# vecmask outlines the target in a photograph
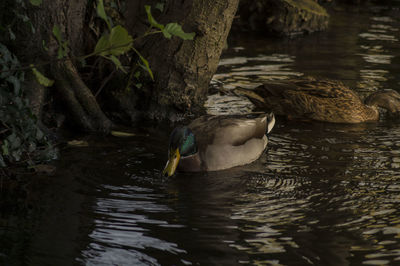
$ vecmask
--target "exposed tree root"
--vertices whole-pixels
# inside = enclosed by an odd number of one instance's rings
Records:
[[[99,131],[108,133],[112,129],[113,124],[105,115],[102,111],[90,89],[85,84],[80,77],[74,65],[69,59],[65,61],[61,61],[55,64],[53,68],[53,74],[56,80],[56,87],[67,106],[74,120],[83,130],[90,131]]]

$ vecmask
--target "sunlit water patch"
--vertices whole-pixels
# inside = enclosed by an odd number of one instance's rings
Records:
[[[175,228],[183,227],[183,225],[177,224],[172,224],[164,220],[150,217],[149,214],[154,213],[162,214],[174,212],[174,210],[162,203],[162,195],[155,193],[152,189],[134,186],[130,186],[114,187],[106,185],[100,189],[108,192],[105,197],[98,197],[93,210],[95,216],[94,221],[94,229],[89,235],[90,243],[86,250],[82,251],[82,256],[79,260],[86,265],[136,265],[140,264],[155,265],[160,264],[157,260],[142,251],[146,249],[153,249],[173,254],[186,253],[186,251],[178,247],[176,243],[154,237],[149,234],[150,228],[159,226],[159,230],[171,230]]]
[[[366,53],[360,54],[367,64],[364,67],[360,72],[362,80],[359,82],[358,87],[362,92],[370,92],[376,90],[377,87],[382,87],[382,84],[391,78],[388,69],[392,68],[392,61],[396,56],[392,54],[388,54],[388,52],[396,52],[399,46],[398,42],[400,35],[398,30],[400,25],[400,21],[398,18],[384,17],[371,17],[370,20],[371,23],[367,33],[365,32],[358,34],[365,43],[360,46]],[[392,47],[398,47],[394,50]]]
[[[383,128],[367,127],[325,127],[305,126],[304,132],[297,133],[288,127],[278,129],[277,136],[271,138],[271,145],[268,151],[264,174],[252,176],[246,193],[241,194],[235,202],[231,218],[239,222],[244,238],[230,246],[252,254],[258,259],[248,263],[260,262],[267,264],[273,260],[284,265],[296,263],[303,264],[330,264],[333,259],[336,265],[344,265],[352,256],[355,261],[377,265],[394,263],[399,256],[400,248],[400,211],[397,207],[400,201],[399,187],[400,181],[400,174],[392,162],[400,148],[399,126],[391,129],[390,133],[381,133]],[[313,131],[313,141],[308,138],[308,129]],[[303,250],[306,245],[311,250]]]
[[[211,86],[222,92],[214,93],[208,96],[205,106],[209,114],[241,114],[250,112],[255,107],[247,98],[233,95],[227,95],[223,93],[236,88],[240,88],[253,89],[260,85],[267,80],[285,79],[296,76],[300,76],[303,74],[292,70],[293,64],[295,57],[284,54],[279,54],[263,55],[262,54],[252,57],[243,57],[221,58],[219,65],[219,71],[212,77]]]

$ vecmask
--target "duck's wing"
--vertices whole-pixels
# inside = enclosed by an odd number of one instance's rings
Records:
[[[342,82],[338,81],[323,79],[325,80],[318,80],[311,78],[298,78],[296,79],[292,79],[280,81],[274,81],[268,82],[260,86],[255,89],[256,92],[263,95],[265,98],[272,97],[283,99],[289,99],[295,95],[302,95],[305,97],[330,98],[331,99],[343,99],[351,97],[354,97],[354,93],[343,84]]]
[[[212,171],[225,169],[250,163],[259,158],[264,150],[268,142],[267,136],[265,136],[267,124],[267,116],[264,114],[256,117],[230,116],[206,116],[195,120],[189,126],[195,134],[199,152],[198,155],[202,164],[202,168],[208,171]]]
[[[339,81],[329,80],[325,79],[321,80],[317,80],[312,78],[298,78],[289,80],[268,82],[255,89],[255,92],[261,96],[265,101],[265,105],[270,107],[275,113],[295,117],[309,118],[317,120],[326,121],[334,120],[334,117],[347,116],[348,109],[358,109],[362,108],[363,104],[358,95]]]
[[[199,147],[200,148],[209,145],[227,145],[238,146],[243,144],[253,138],[263,138],[266,132],[267,122],[266,114],[254,116],[227,115],[221,116],[203,116],[193,121],[189,126],[195,134]]]

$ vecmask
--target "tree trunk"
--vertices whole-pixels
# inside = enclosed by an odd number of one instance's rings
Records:
[[[198,0],[186,1],[172,0],[167,2],[162,13],[157,15],[156,9],[152,8],[152,13],[160,23],[166,24],[170,22],[177,22],[182,25],[185,32],[195,32],[197,37],[192,41],[184,41],[176,37],[169,40],[160,35],[149,37],[141,46],[144,55],[148,60],[155,77],[154,85],[147,94],[149,101],[147,106],[152,116],[158,118],[168,117],[173,120],[175,113],[196,111],[202,105],[207,93],[209,83],[218,66],[219,59],[233,20],[238,4],[238,0]],[[128,1],[127,24],[132,33],[140,35],[146,26],[137,22],[146,20],[137,18],[145,18],[144,5],[150,1]]]
[[[72,59],[83,54],[86,49],[85,45],[90,39],[88,32],[88,27],[86,19],[87,13],[92,11],[93,6],[88,4],[88,1],[72,0],[43,0],[43,3],[38,7],[32,7],[29,11],[32,22],[36,29],[35,34],[24,34],[29,38],[24,41],[25,46],[18,47],[25,62],[32,62],[36,64],[43,62],[51,62],[48,67],[43,68],[45,74],[50,78],[55,79],[55,89],[59,94],[63,101],[63,105],[67,107],[70,120],[81,129],[87,131],[100,131],[107,132],[112,128],[112,123],[104,114],[97,102],[93,94],[82,79]],[[51,30],[55,25],[59,27],[64,40],[68,42],[69,52],[66,58],[57,61],[57,56],[59,45]],[[36,91],[40,85],[35,84],[28,90],[36,115],[40,115],[40,104],[43,104],[43,99],[44,93],[42,88],[39,92]],[[47,48],[45,52],[43,48],[43,42]],[[49,89],[54,92],[54,87]]]
[[[132,106],[140,109],[153,118],[173,118],[177,113],[190,112],[201,106],[206,95],[209,82],[216,70],[221,52],[226,40],[239,0],[197,0],[187,1],[171,0],[166,3],[162,13],[153,8],[152,12],[160,23],[178,22],[186,32],[196,32],[194,41],[184,41],[176,36],[168,40],[161,34],[149,36],[134,45],[150,63],[155,79],[151,87],[145,87],[141,90],[133,91],[134,97],[125,97],[124,101],[115,101],[120,104],[124,103],[121,108]],[[36,30],[33,34],[28,27],[20,27],[16,54],[22,62],[42,65],[38,69],[46,76],[55,80],[54,86],[48,89],[32,81],[27,90],[35,113],[40,116],[43,104],[47,101],[45,97],[55,92],[60,96],[62,105],[67,108],[67,120],[87,131],[109,131],[113,125],[103,112],[91,90],[86,86],[78,67],[77,57],[93,51],[101,30],[95,33],[89,25],[94,14],[94,1],[66,0],[44,0],[38,8],[29,4],[28,14]],[[152,1],[142,0],[140,1],[127,1],[127,18],[126,25],[135,25],[130,28],[132,35],[141,36],[148,25],[144,6]],[[59,28],[64,40],[68,42],[69,51],[67,56],[62,59],[57,59],[58,50],[60,46],[52,31],[56,24]],[[104,78],[101,74],[96,77],[100,83]],[[117,94],[123,95],[120,89]],[[43,65],[44,61],[51,63]],[[103,75],[109,75],[104,70]]]

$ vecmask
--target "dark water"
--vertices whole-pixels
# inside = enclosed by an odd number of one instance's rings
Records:
[[[272,133],[267,152],[256,163],[226,171],[196,174],[179,174],[171,179],[160,178],[160,169],[164,166],[170,128],[165,126],[144,127],[131,139],[88,137],[89,147],[65,149],[54,180],[53,192],[43,208],[44,212],[36,227],[32,230],[21,221],[9,220],[0,224],[0,262],[9,265],[269,265],[400,265],[400,123],[385,120],[378,123],[348,126],[313,123],[279,121]],[[215,79],[227,90],[236,86],[246,86],[250,88],[266,79],[281,79],[302,74],[340,79],[363,95],[379,89],[390,88],[400,90],[400,12],[375,9],[366,13],[333,13],[329,31],[294,40],[261,39],[248,36],[232,40],[230,48],[224,56]],[[243,98],[223,97],[216,94],[209,97],[208,108],[211,113],[245,112],[252,108]]]

